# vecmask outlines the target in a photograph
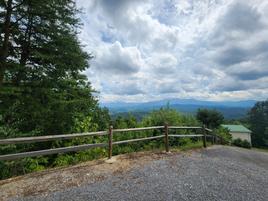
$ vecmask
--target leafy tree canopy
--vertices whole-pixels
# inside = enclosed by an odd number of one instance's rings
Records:
[[[1,1],[0,8],[1,12],[0,19],[1,30],[0,47],[1,56],[0,69],[0,86],[1,90],[0,109],[4,124],[12,127],[22,132],[30,132],[34,130],[38,133],[43,134],[68,133],[76,131],[77,121],[83,121],[87,117],[90,130],[102,129],[108,126],[102,122],[107,120],[108,111],[99,108],[98,102],[92,94],[93,90],[85,75],[80,73],[89,67],[88,63],[92,56],[83,51],[77,37],[80,24],[78,17],[79,10],[77,10],[74,0],[8,0],[6,1]]]
[[[207,127],[210,128],[215,128],[219,127],[222,123],[224,119],[223,115],[219,112],[215,110],[201,109],[199,109],[196,115],[197,120],[199,121]]]
[[[250,127],[253,133],[252,134],[252,142],[253,146],[266,147],[268,147],[268,100],[264,101],[261,101],[256,103],[249,113],[249,119]]]
[[[145,126],[149,125],[153,126],[157,126],[166,124],[171,125],[187,125],[191,126],[199,124],[198,123],[194,117],[189,115],[190,116],[183,115],[176,110],[168,107],[169,106],[161,108],[158,110],[152,111],[151,113],[143,118],[142,123]]]

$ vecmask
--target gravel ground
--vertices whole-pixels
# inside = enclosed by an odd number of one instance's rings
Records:
[[[214,146],[204,150],[191,152],[172,154],[169,156],[154,160],[142,166],[136,167],[117,175],[113,175],[95,183],[85,184],[78,187],[73,187],[46,195],[22,198],[17,200],[37,201],[76,200],[82,201],[85,200],[143,200],[147,201],[154,200],[179,200],[183,201],[190,200],[202,200],[206,201],[217,200],[227,200],[234,201],[238,200],[249,201],[268,201],[268,154],[256,151],[224,146]]]

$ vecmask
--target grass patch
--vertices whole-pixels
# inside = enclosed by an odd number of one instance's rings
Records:
[[[185,151],[193,149],[198,149],[203,148],[203,142],[201,141],[197,141],[199,142],[191,142],[181,146],[175,147],[174,147],[170,150],[174,151],[178,150],[183,151]],[[211,143],[209,142],[207,142],[207,146],[211,146]]]
[[[263,152],[264,152],[268,153],[268,148],[252,148],[252,150]]]

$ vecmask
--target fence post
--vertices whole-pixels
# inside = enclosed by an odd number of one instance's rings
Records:
[[[165,146],[166,152],[169,152],[169,146],[168,133],[168,124],[166,124],[164,125],[165,135]]]
[[[206,145],[206,132],[205,125],[202,126],[203,134],[203,144],[204,148],[208,147]]]
[[[215,137],[213,133],[210,133],[212,146],[214,143],[214,138],[215,140],[214,136]]]
[[[108,155],[109,153],[108,158],[111,159],[112,155],[112,150],[113,136],[113,126],[110,126],[109,129],[109,151]]]

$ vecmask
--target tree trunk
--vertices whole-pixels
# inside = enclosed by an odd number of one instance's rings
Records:
[[[6,67],[6,58],[8,57],[9,47],[9,42],[10,30],[10,26],[12,10],[12,0],[8,0],[7,3],[6,11],[5,20],[3,27],[3,31],[4,37],[3,44],[0,50],[0,88],[2,84],[3,83],[4,75]]]
[[[20,59],[19,64],[20,62],[20,67],[16,76],[16,83],[18,86],[20,82],[25,76],[25,66],[29,57],[30,53],[31,40],[33,24],[33,17],[31,12],[31,8],[29,4],[28,6],[27,12],[28,14],[27,25],[26,25],[27,27],[25,31],[24,37],[24,41],[22,41],[21,48],[21,52]]]

